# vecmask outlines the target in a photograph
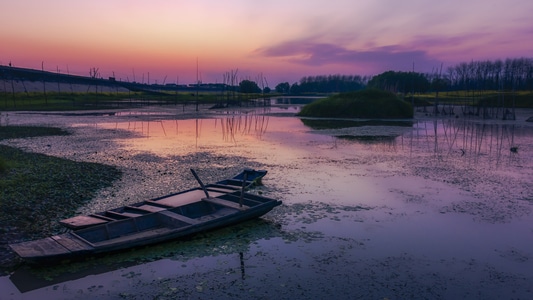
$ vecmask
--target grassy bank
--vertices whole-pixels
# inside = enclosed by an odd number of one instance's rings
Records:
[[[219,92],[209,92],[203,91],[198,93],[194,92],[172,92],[166,91],[156,92],[145,91],[141,92],[104,92],[96,93],[92,92],[84,93],[70,93],[66,92],[60,93],[55,92],[41,93],[30,93],[0,94],[0,111],[53,111],[76,110],[102,109],[113,108],[125,108],[134,106],[153,105],[183,105],[196,103],[207,104],[247,101],[261,96],[260,94],[245,94],[237,93],[233,95],[224,95]]]
[[[507,108],[511,107],[522,108],[533,108],[533,92],[529,91],[511,92],[489,91],[451,91],[449,92],[439,92],[438,99],[439,103],[444,104],[475,106],[487,106],[500,107],[502,106]],[[435,93],[429,93],[425,94],[418,94],[414,96],[415,105],[422,106],[415,104],[426,102],[432,105],[437,99]],[[406,96],[406,101],[410,101],[410,96]]]
[[[373,89],[368,89],[355,92],[343,93],[339,94],[323,99],[318,100],[303,107],[299,114],[300,116],[317,117],[344,118],[380,118],[384,119],[391,118],[413,118],[413,111],[410,104],[400,99],[394,94],[389,92]]]
[[[70,216],[82,205],[94,197],[97,191],[102,188],[111,185],[113,181],[121,176],[121,172],[114,167],[93,163],[77,162],[41,154],[30,153],[8,146],[0,145],[0,212],[0,254],[5,253],[7,243],[26,239],[47,236],[60,230],[57,220]],[[63,134],[68,134],[58,128],[0,126],[0,139]]]
[[[21,110],[36,111],[76,110],[134,106],[157,102],[167,104],[182,104],[196,99],[196,95],[192,95],[189,93],[180,93],[176,94],[153,92],[119,92],[113,93],[109,92],[93,93],[65,93],[50,92],[46,94],[40,93],[19,93],[3,95],[4,96],[0,103],[0,110],[9,111]],[[205,93],[198,95],[199,100],[206,101],[214,101],[214,95]]]
[[[59,219],[69,216],[81,205],[92,198],[99,189],[109,185],[121,174],[116,168],[92,163],[81,163],[39,154],[29,153],[10,147],[0,145],[0,157],[4,162],[5,168],[0,174],[0,210],[4,213],[0,214],[0,230],[7,231],[15,229],[22,231],[26,236],[45,235],[57,230],[55,222]]]

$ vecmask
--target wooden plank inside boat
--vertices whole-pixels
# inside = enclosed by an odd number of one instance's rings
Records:
[[[64,247],[73,252],[75,251],[88,250],[93,249],[90,246],[75,238],[70,235],[65,234],[65,235],[56,236],[52,236],[51,238]]]
[[[65,254],[71,252],[51,238],[48,237],[48,238],[32,241],[15,244],[11,244],[10,246],[20,257],[24,258],[28,258],[44,256],[52,256]]]
[[[212,192],[229,193],[234,192],[237,190],[233,188],[228,188],[220,186],[210,186],[208,187],[207,188],[208,192]]]
[[[168,209],[166,208],[159,207],[157,206],[151,205],[148,203],[141,205],[136,208],[143,210],[144,210],[148,212],[157,212]]]
[[[158,203],[172,207],[176,207],[185,205],[191,203],[196,202],[205,197],[203,190],[199,189],[198,190],[188,191],[190,192],[183,193],[160,199],[152,200],[157,203]],[[225,194],[218,192],[211,192],[210,195],[211,197],[215,197]]]
[[[188,224],[192,224],[192,225],[201,223],[200,221],[190,218],[184,216],[167,210],[166,211],[162,211],[158,213],[161,214],[173,219],[175,219]]]
[[[162,228],[157,228],[134,233],[135,234],[130,234],[111,239],[102,241],[94,242],[95,248],[102,247],[106,247],[110,245],[125,244],[136,241],[143,240],[149,238],[159,237],[169,233],[174,229],[165,227],[160,227]]]
[[[244,210],[249,209],[249,207],[245,205],[240,206],[239,204],[231,201],[226,200],[219,198],[212,197],[208,198],[204,198],[201,200],[214,204],[219,205],[236,209],[240,210]]]
[[[124,216],[133,218],[144,215],[142,213],[128,212],[124,211],[126,212],[121,212],[120,214]]]
[[[100,218],[98,218],[90,216],[86,216],[80,215],[82,216],[71,217],[73,218],[66,219],[59,221],[59,223],[69,228],[74,229],[79,229],[85,227],[102,224],[109,222]]]

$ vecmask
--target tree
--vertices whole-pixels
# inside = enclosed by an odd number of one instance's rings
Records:
[[[300,86],[296,82],[292,84],[290,88],[290,93],[292,94],[296,94],[294,95],[300,94],[301,90],[300,91]]]
[[[355,91],[360,90],[364,88],[364,84],[362,76],[357,75],[320,75],[318,76],[313,76],[303,77],[300,81],[300,87],[299,91],[302,93],[325,93],[342,92]]]
[[[239,83],[240,92],[243,93],[261,93],[261,89],[259,87],[256,82],[248,80],[244,80]]]
[[[282,83],[278,83],[280,84],[276,85],[275,89],[277,93],[281,93],[285,94],[289,93],[290,87],[289,83],[288,82],[284,82]]]
[[[430,82],[424,74],[413,72],[402,72],[388,71],[375,76],[368,82],[368,87],[380,89],[389,91],[394,92],[401,92],[406,93],[413,92],[418,93],[423,92],[427,92],[430,87]]]

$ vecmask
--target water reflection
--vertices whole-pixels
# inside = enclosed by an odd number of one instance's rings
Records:
[[[182,134],[189,135],[192,129],[196,140],[201,139],[203,134],[207,134],[206,139],[214,139],[212,130],[217,131],[220,125],[222,140],[227,141],[235,142],[237,137],[251,135],[259,138],[267,132],[270,117],[262,114],[255,114],[249,113],[247,114],[237,114],[211,119],[205,119],[199,118],[184,120],[168,120],[117,122],[112,125],[108,123],[99,124],[98,126],[111,129],[132,131],[144,137],[149,138],[167,137],[172,138]],[[214,128],[203,129],[204,123],[214,121]]]
[[[175,162],[163,156],[209,153],[206,165],[239,163],[243,160],[215,162],[214,157],[241,157],[265,166],[269,171],[263,191],[272,197],[283,199],[284,205],[266,216],[273,224],[263,219],[196,237],[188,241],[172,242],[134,251],[107,256],[91,262],[59,266],[28,275],[12,276],[8,283],[18,281],[17,286],[28,284],[22,297],[35,298],[46,295],[74,298],[78,290],[96,297],[104,294],[125,298],[202,298],[229,298],[237,296],[262,299],[279,294],[296,299],[303,297],[327,298],[333,296],[380,298],[406,298],[416,294],[423,298],[445,298],[451,295],[472,295],[485,291],[497,298],[507,292],[524,290],[531,281],[531,218],[528,214],[531,195],[533,127],[522,126],[517,122],[480,122],[464,119],[418,120],[409,125],[387,124],[309,125],[297,118],[245,113],[239,114],[227,113],[212,119],[156,120],[146,123],[125,122],[100,124],[96,127],[137,132],[139,136],[117,139],[123,148],[135,150],[132,158],[148,153],[160,160],[150,160],[150,165]],[[31,276],[50,279],[39,286],[28,286],[35,281]],[[109,270],[98,274],[97,266],[112,266]],[[517,298],[531,298],[531,293],[517,293]],[[94,271],[93,276],[82,275],[84,271]],[[447,289],[434,292],[438,285]],[[86,276],[78,281],[75,276]]]
[[[395,144],[397,136],[389,136],[383,135],[385,136],[373,135],[369,136],[361,135],[363,136],[342,135],[338,135],[337,138],[352,141],[356,141],[361,143],[370,144],[388,144],[392,145]]]
[[[483,161],[491,165],[498,165],[504,162],[518,164],[523,160],[523,153],[530,144],[533,135],[531,127],[522,127],[515,124],[479,122],[466,119],[444,119],[409,121],[397,120],[320,120],[270,116],[262,113],[244,112],[223,115],[212,119],[164,120],[110,123],[97,125],[109,129],[134,131],[143,138],[128,140],[126,146],[134,149],[183,155],[207,147],[243,147],[253,140],[271,143],[282,143],[286,152],[301,152],[299,144],[308,142],[312,133],[317,140],[316,133],[325,137],[329,136],[334,148],[339,149],[339,142],[357,144],[368,147],[373,147],[374,151],[388,152],[392,151],[396,152],[401,151],[410,155],[425,153],[441,158],[457,158],[467,163],[476,163]],[[276,155],[282,156],[286,154],[278,151]]]
[[[437,157],[459,157],[464,161],[470,163],[478,163],[482,162],[492,165],[498,165],[503,162],[514,163],[520,163],[521,155],[521,149],[531,142],[533,134],[532,128],[526,127],[520,127],[513,124],[491,123],[479,123],[466,120],[448,119],[443,119],[424,122],[419,122],[415,127],[415,131],[411,132],[409,138],[413,144],[430,152]]]
[[[269,117],[264,115],[252,114],[241,115],[233,116],[215,120],[215,129],[218,121],[220,121],[222,133],[222,137],[224,141],[237,142],[235,137],[237,134],[244,135],[252,135],[260,139],[266,132],[268,127]]]
[[[216,118],[200,118],[180,120],[160,120],[101,123],[93,127],[133,132],[136,136],[130,139],[118,141],[126,148],[143,151],[150,151],[162,154],[184,155],[196,151],[201,148],[222,147],[233,147],[251,140],[262,140],[263,136],[268,132],[270,124],[270,116],[256,113],[236,113],[229,115],[222,115]]]
[[[312,119],[302,118],[301,120],[303,124],[311,128],[316,130],[327,129],[336,129],[353,127],[374,126],[388,126],[413,127],[413,121],[407,120],[346,120],[324,119]]]
[[[193,236],[187,240],[181,240],[173,241],[120,253],[111,254],[96,258],[78,262],[65,262],[54,266],[38,267],[24,266],[13,273],[9,278],[21,293],[25,293],[89,276],[99,276],[99,283],[106,282],[105,276],[114,276],[113,271],[143,265],[148,268],[150,263],[166,260],[165,267],[169,270],[189,261],[207,257],[226,256],[230,259],[238,259],[240,276],[244,281],[246,269],[244,254],[248,252],[251,244],[256,243],[261,239],[268,239],[279,237],[290,240],[286,233],[280,230],[280,226],[263,219],[256,219],[227,228]],[[162,273],[166,270],[157,270]]]
[[[277,97],[271,99],[271,105],[303,105],[308,104],[316,100],[324,98],[325,97]]]
[[[521,153],[531,142],[533,135],[533,127],[522,127],[515,124],[477,122],[466,119],[443,119],[411,121],[363,120],[330,120],[301,119],[303,124],[319,133],[332,135],[341,140],[362,145],[385,146],[374,150],[390,151],[392,149],[396,151],[408,152],[411,154],[424,152],[440,158],[460,158],[467,163],[478,163],[483,161],[491,165],[498,165],[503,162],[514,163],[520,163]],[[336,140],[334,148],[338,147]]]

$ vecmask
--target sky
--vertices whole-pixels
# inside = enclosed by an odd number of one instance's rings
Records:
[[[195,83],[197,78],[203,82],[222,83],[227,73],[237,72],[238,81],[246,79],[259,82],[262,77],[271,88],[281,82],[297,83],[304,76],[339,74],[370,76],[390,70],[428,72],[474,60],[491,60],[524,57],[533,57],[533,0],[448,0],[444,1],[416,0],[275,0],[262,1],[242,0],[97,0],[85,1],[63,0],[0,0],[0,64],[87,76],[95,67],[103,79],[113,75],[119,80],[149,83]]]

